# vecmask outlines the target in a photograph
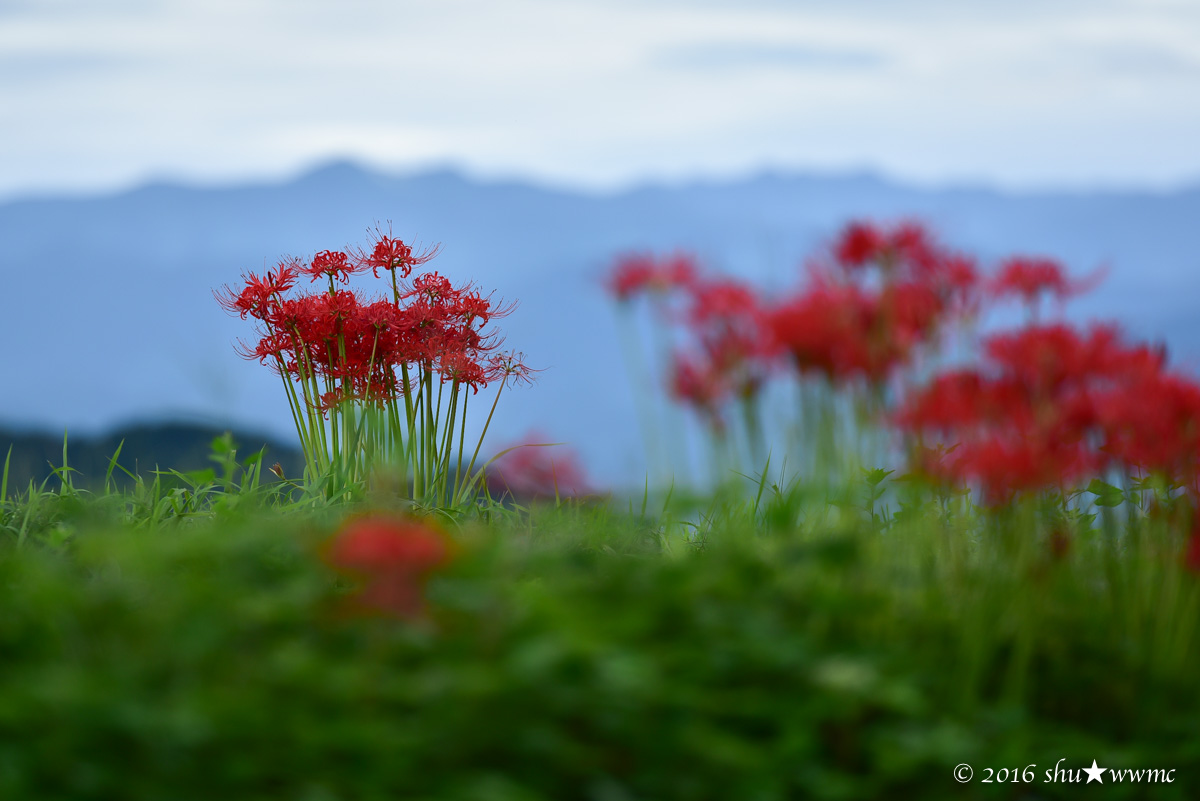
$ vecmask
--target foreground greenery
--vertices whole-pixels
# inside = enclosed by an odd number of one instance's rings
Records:
[[[160,474],[123,492],[83,493],[61,472],[57,486],[7,491],[0,519],[0,799],[408,799],[497,799],[1074,798],[1085,791],[1043,779],[1061,758],[1063,767],[1175,768],[1173,783],[1087,787],[1094,798],[1200,797],[1200,580],[1179,563],[1184,531],[1133,508],[1129,523],[1071,514],[1054,534],[1029,507],[986,518],[953,499],[910,496],[898,518],[872,491],[880,475],[844,494],[766,481],[712,497],[554,503],[529,507],[493,503],[435,516],[457,542],[457,559],[429,581],[427,615],[405,619],[355,613],[354,583],[325,564],[323,545],[347,516],[363,509],[396,509],[390,493],[303,492],[284,483],[262,486],[254,459],[244,465],[218,446],[213,474]],[[984,784],[984,768],[1021,770],[1035,764],[1034,785]],[[951,772],[961,762],[974,766],[974,781],[959,785]]]

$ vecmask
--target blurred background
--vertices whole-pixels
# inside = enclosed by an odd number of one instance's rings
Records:
[[[110,448],[123,430],[179,432],[167,423],[240,431],[247,447],[270,440],[281,453],[295,436],[278,378],[233,350],[253,329],[216,306],[211,291],[283,258],[359,244],[378,222],[406,241],[443,246],[433,268],[521,303],[502,331],[540,372],[537,385],[515,391],[502,403],[489,442],[501,447],[532,427],[573,445],[600,486],[640,486],[646,472],[630,379],[619,349],[619,318],[601,283],[615,255],[625,251],[691,249],[708,265],[776,292],[798,284],[803,260],[853,217],[924,219],[949,243],[989,261],[1014,253],[1056,256],[1078,275],[1107,266],[1108,280],[1071,307],[1071,317],[1116,319],[1135,337],[1167,342],[1174,362],[1192,370],[1200,361],[1195,307],[1200,281],[1200,4],[1190,0],[1080,0],[789,2],[778,0],[440,0],[436,2],[261,0],[0,0],[0,360],[0,447],[22,442],[22,460],[36,466],[68,427],[73,441]],[[141,457],[176,466],[165,444]]]

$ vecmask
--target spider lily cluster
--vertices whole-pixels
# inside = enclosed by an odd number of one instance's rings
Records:
[[[976,488],[986,505],[1003,505],[1019,496],[1054,494],[1063,504],[1085,484],[1108,506],[1155,486],[1161,499],[1191,512],[1200,496],[1200,385],[1191,376],[1169,368],[1163,348],[1127,342],[1114,326],[1079,327],[1043,319],[1047,299],[1061,304],[1095,282],[1070,278],[1060,264],[1048,258],[1012,257],[985,273],[972,257],[945,248],[920,224],[881,225],[857,221],[845,227],[808,265],[809,279],[800,289],[768,299],[748,283],[705,275],[691,256],[627,256],[617,260],[609,279],[609,290],[622,306],[647,297],[675,345],[661,381],[672,399],[692,409],[716,439],[724,438],[739,409],[752,409],[766,386],[789,375],[832,396],[851,399],[867,412],[856,417],[860,428],[871,426],[886,438],[884,453],[903,455],[910,472],[962,493]],[[975,326],[984,312],[1010,300],[1025,306],[1025,324],[979,337]],[[1134,476],[1128,492],[1101,480],[1114,475]],[[832,429],[827,420],[804,429]]]
[[[307,261],[288,257],[264,275],[247,274],[242,289],[222,288],[216,299],[227,311],[257,321],[258,341],[240,346],[240,354],[272,368],[281,378],[310,477],[336,476],[342,484],[366,481],[377,464],[392,463],[403,469],[402,481],[416,501],[437,505],[461,503],[480,487],[483,476],[475,463],[500,396],[508,385],[530,381],[531,373],[519,354],[499,352],[500,338],[490,326],[511,312],[513,307],[498,305],[472,285],[458,286],[436,272],[414,271],[435,257],[436,249],[418,254],[401,240],[376,229],[366,247],[347,251],[322,251]],[[467,412],[470,399],[492,383],[498,385],[485,425],[471,447],[468,443]],[[385,295],[366,299],[348,286],[351,276],[367,273],[385,282]],[[303,284],[320,286],[318,291],[304,291]]]

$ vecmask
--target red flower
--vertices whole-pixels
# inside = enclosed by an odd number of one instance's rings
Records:
[[[940,247],[926,229],[916,222],[907,222],[887,229],[861,220],[846,227],[832,245],[833,264],[817,262],[811,266],[813,282],[809,290],[776,308],[769,318],[777,342],[792,355],[799,370],[820,372],[836,382],[862,377],[877,383],[897,369],[909,363],[921,347],[936,346],[948,325],[976,309],[978,278],[972,259]],[[872,266],[878,269],[869,274],[865,268]]]
[[[533,374],[539,371],[527,366],[524,362],[525,354],[514,352],[495,354],[489,359],[488,366],[489,381],[498,378],[503,378],[515,386],[523,384],[532,384],[534,380]]]
[[[695,260],[688,254],[678,254],[661,259],[649,255],[633,254],[619,258],[607,281],[608,288],[619,301],[626,301],[643,292],[664,293],[673,289],[690,286],[696,275]]]
[[[1183,483],[1194,483],[1200,471],[1200,387],[1190,378],[1164,372],[1115,383],[1105,391],[1096,392],[1090,399],[1090,418],[1097,429],[1103,433],[1105,453],[1111,461],[1126,467],[1132,466],[1170,476]]]
[[[1193,531],[1190,535],[1184,550],[1183,561],[1185,568],[1194,573],[1200,574],[1200,531]]]
[[[1029,436],[1022,438],[1016,431],[965,442],[943,461],[942,466],[946,472],[940,478],[957,483],[976,480],[983,488],[985,504],[996,505],[1007,503],[1016,493],[1061,485],[1093,471],[1097,465],[1080,443],[1055,440],[1049,437]]]
[[[277,267],[276,272],[260,277],[252,273],[244,275],[246,287],[238,293],[226,286],[214,294],[216,300],[226,311],[238,314],[243,320],[249,315],[259,319],[265,318],[274,304],[293,286],[298,276],[298,270],[295,261],[282,261]]]
[[[935,289],[924,283],[909,281],[895,284],[884,289],[880,298],[880,313],[883,317],[882,324],[888,331],[889,335],[896,338],[903,349],[908,350],[933,338],[942,319],[944,304]]]
[[[832,244],[831,251],[839,273],[849,276],[875,264],[886,275],[885,280],[917,280],[927,283],[937,283],[944,273],[956,273],[959,283],[964,276],[960,271],[965,259],[940,247],[926,228],[918,222],[903,222],[888,229],[866,221],[854,221],[844,228]]]
[[[1089,290],[1102,278],[1102,273],[1098,272],[1078,282],[1069,279],[1062,265],[1053,259],[1038,257],[1022,257],[1009,258],[1001,266],[998,273],[989,283],[989,289],[998,296],[1016,296],[1029,306],[1033,306],[1043,294],[1048,294],[1060,301]]]
[[[832,247],[835,258],[839,263],[848,267],[861,267],[876,260],[884,250],[886,239],[882,232],[870,222],[855,221],[844,228]]]
[[[377,229],[375,233],[375,242],[370,251],[360,250],[355,254],[355,262],[363,270],[370,268],[377,279],[380,269],[399,273],[399,278],[407,278],[414,267],[432,260],[440,250],[440,246],[435,246],[429,250],[418,254],[413,254],[413,248],[398,238],[392,238],[390,231],[386,234]]]
[[[860,376],[872,381],[882,381],[896,367],[908,358],[911,343],[905,336],[898,336],[890,324],[894,318],[886,312],[881,301],[852,285],[840,286],[819,286],[776,309],[768,319],[775,341],[793,357],[796,367],[802,372],[819,372],[832,381],[843,382]]]
[[[515,498],[532,500],[586,495],[591,492],[586,475],[578,456],[574,451],[552,441],[537,431],[530,431],[523,438],[523,444],[504,449],[488,470],[487,481],[491,493],[498,496],[509,493]]]
[[[729,393],[729,385],[724,382],[720,373],[712,365],[700,363],[681,354],[676,354],[671,362],[670,393],[676,399],[694,407],[714,428],[721,429],[720,406]]]
[[[1115,328],[1100,326],[1083,333],[1065,325],[1049,325],[992,336],[984,344],[986,359],[981,368],[945,374],[908,400],[895,421],[914,433],[933,432],[959,444],[954,460],[944,460],[941,478],[957,483],[978,480],[990,498],[1005,497],[1016,491],[1064,485],[1084,476],[1113,466],[1125,469],[1135,466],[1190,484],[1200,473],[1200,386],[1188,379],[1165,372],[1164,355],[1159,349],[1124,344]]]
[[[327,559],[334,567],[360,577],[366,584],[357,596],[358,602],[368,609],[409,618],[419,615],[424,608],[423,591],[429,575],[452,559],[452,549],[445,535],[427,523],[383,515],[371,515],[350,520],[342,527],[327,548]]]
[[[1005,421],[1021,424],[1033,422],[1021,414],[1026,406],[1024,394],[1020,386],[1011,381],[987,380],[976,370],[961,370],[941,374],[922,392],[909,399],[894,420],[903,427],[921,431],[951,432],[992,425]]]
[[[714,380],[743,397],[753,396],[767,377],[777,348],[764,310],[755,292],[740,282],[728,279],[694,281],[689,288],[691,303],[687,318],[690,330],[708,361]],[[677,397],[688,398],[690,393],[677,393]]]
[[[359,267],[351,263],[347,254],[340,251],[330,251],[326,250],[316,254],[308,266],[300,267],[301,271],[310,276],[312,281],[325,277],[347,283],[351,275],[359,271]]]

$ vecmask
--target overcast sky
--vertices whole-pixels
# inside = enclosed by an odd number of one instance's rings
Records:
[[[559,184],[611,187],[647,179],[731,175],[768,167],[824,170],[871,169],[925,184],[980,182],[1014,188],[1119,186],[1170,187],[1200,180],[1200,0],[741,0],[432,0],[426,3],[355,0],[0,0],[0,195],[111,189],[161,177],[207,183],[288,176],[318,161],[347,156],[394,171],[453,163],[479,175],[528,177]]]

